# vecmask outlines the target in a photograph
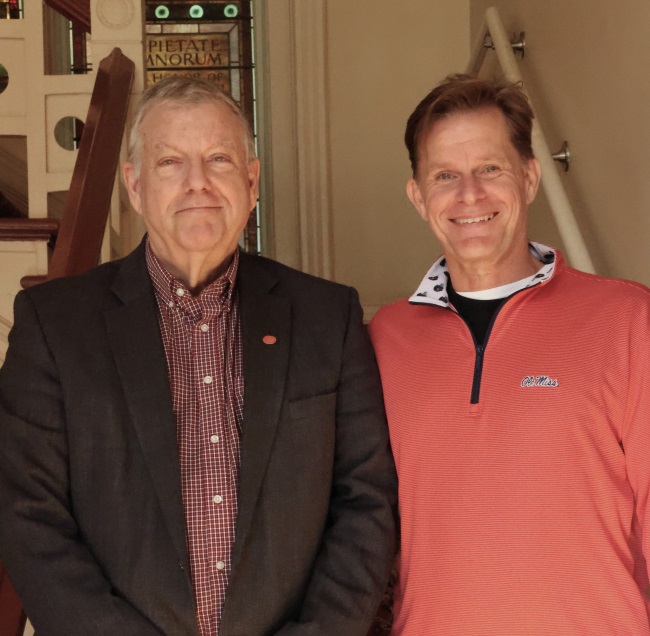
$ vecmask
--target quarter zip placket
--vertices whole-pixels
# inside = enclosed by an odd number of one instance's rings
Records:
[[[482,344],[475,344],[476,354],[475,361],[470,404],[478,404],[479,400],[484,355],[486,343]],[[486,341],[487,343],[487,336]]]
[[[478,343],[469,325],[453,306],[449,305],[447,308],[458,316],[465,324],[470,332],[475,349],[475,359],[471,390],[470,405],[474,405],[478,406],[479,402],[485,352],[491,333],[493,327],[499,314],[507,303],[517,295],[524,291],[532,289],[539,285],[532,285],[531,287],[527,287],[516,292],[504,299],[495,311],[489,323],[483,343]]]

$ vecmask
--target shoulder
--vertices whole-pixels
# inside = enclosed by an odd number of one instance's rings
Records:
[[[407,299],[401,299],[392,303],[385,305],[378,310],[371,322],[379,324],[385,322],[389,322],[395,319],[400,319],[411,312],[413,307]]]
[[[121,259],[100,265],[82,274],[54,279],[40,284],[28,289],[25,293],[30,296],[39,297],[58,296],[62,294],[78,293],[93,288],[105,286],[110,286],[124,259]]]
[[[391,331],[395,329],[401,329],[405,322],[409,321],[413,313],[417,308],[409,303],[407,299],[403,299],[381,307],[369,323],[369,331],[372,339],[379,337],[383,334]]]
[[[561,287],[577,298],[591,298],[602,306],[613,304],[621,305],[636,304],[646,305],[650,304],[650,289],[641,283],[621,278],[613,278],[587,273],[564,265],[558,274],[557,279]]]
[[[552,315],[567,324],[574,324],[582,329],[594,329],[615,330],[619,333],[643,332],[647,335],[650,325],[650,289],[640,283],[624,279],[606,277],[587,273],[568,267],[563,267],[559,273],[548,281],[547,293],[543,293],[538,297],[546,306],[547,316]]]
[[[23,304],[32,304],[38,312],[42,312],[63,317],[67,315],[86,316],[91,312],[110,306],[115,302],[115,296],[112,291],[115,282],[123,270],[125,263],[131,263],[131,269],[140,270],[140,275],[133,277],[133,285],[139,285],[138,280],[147,281],[146,264],[137,251],[124,258],[108,262],[79,275],[51,280],[22,291],[16,297],[16,309]]]

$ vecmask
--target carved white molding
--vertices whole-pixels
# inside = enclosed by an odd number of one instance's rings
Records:
[[[256,75],[260,157],[262,165],[261,193],[262,201],[262,249],[263,253],[304,271],[330,278],[333,271],[331,241],[331,217],[329,179],[329,156],[327,140],[325,44],[325,0],[276,0],[272,3],[261,0],[254,0],[256,31]]]
[[[253,0],[255,50],[256,117],[258,132],[257,144],[261,165],[260,181],[261,239],[261,250],[263,254],[296,268],[301,267],[300,244],[300,224],[298,206],[295,125],[295,106],[291,15],[290,0],[276,0],[271,10],[266,0]]]
[[[99,21],[107,28],[113,30],[120,30],[130,25],[135,15],[135,8],[132,0],[98,0],[96,7],[96,14]]]
[[[331,247],[331,217],[329,179],[329,162],[327,124],[327,99],[325,65],[326,19],[324,0],[292,0],[295,69],[297,154],[301,249],[303,271],[328,278],[332,276]]]

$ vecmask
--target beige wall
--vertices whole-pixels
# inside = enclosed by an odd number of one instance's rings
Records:
[[[464,68],[469,52],[469,1],[414,0],[396,2],[389,0],[327,0],[326,67],[328,102],[328,126],[334,279],[358,288],[368,317],[378,306],[411,294],[440,250],[429,231],[410,204],[405,193],[405,183],[410,176],[408,158],[402,139],[406,119],[422,97],[449,72]]]
[[[507,33],[526,31],[526,55],[519,67],[552,151],[557,150],[564,139],[569,140],[572,156],[571,169],[562,178],[598,273],[631,279],[650,284],[650,118],[650,48],[647,43],[650,30],[650,3],[646,0],[620,0],[616,3],[594,0],[470,0],[472,43],[478,34],[485,9],[490,5],[499,8]],[[559,244],[556,230],[543,199],[531,211],[531,238]]]

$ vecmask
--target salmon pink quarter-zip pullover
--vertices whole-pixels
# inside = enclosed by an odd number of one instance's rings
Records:
[[[499,309],[483,344],[475,342],[465,322],[446,302],[443,288],[436,287],[443,301],[422,305],[402,301],[381,309],[369,326],[382,376],[392,447],[397,465],[402,536],[393,633],[400,636],[543,636],[650,636],[647,605],[648,572],[643,553],[650,555],[650,290],[636,283],[589,275],[567,267],[557,252],[554,263],[538,281],[508,298]]]

